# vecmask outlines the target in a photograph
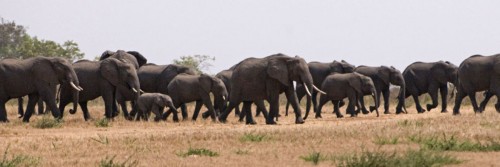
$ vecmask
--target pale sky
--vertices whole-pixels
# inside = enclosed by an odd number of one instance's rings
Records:
[[[215,56],[216,60],[211,68],[210,73],[216,73],[231,66],[248,57],[262,57],[277,53],[282,53],[292,56],[299,55],[307,61],[330,62],[334,60],[345,60],[355,65],[392,65],[403,71],[406,66],[416,61],[430,62],[447,59],[458,66],[462,60],[474,54],[492,55],[500,52],[500,1],[472,0],[361,0],[328,1],[298,0],[189,0],[167,1],[82,0],[0,0],[0,17],[28,27],[28,33],[40,38],[62,42],[66,40],[73,40],[79,44],[87,59],[92,59],[106,50],[137,50],[148,58],[148,62],[159,64],[170,64],[172,60],[184,55],[193,55],[198,54]]]

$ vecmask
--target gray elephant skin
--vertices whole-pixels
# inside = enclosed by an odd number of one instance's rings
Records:
[[[124,90],[135,92],[135,96],[139,97],[139,91],[140,86],[136,70],[133,64],[123,59],[110,58],[100,61],[94,61],[82,60],[73,64],[73,67],[77,75],[79,80],[81,80],[80,85],[84,90],[80,92],[79,104],[82,109],[85,121],[91,119],[87,106],[87,102],[94,99],[102,96],[105,107],[105,116],[109,119],[114,117],[112,109],[113,105],[116,105],[114,97],[117,91]],[[59,109],[63,112],[65,107],[70,101],[69,87],[63,85],[61,88]],[[77,110],[70,110],[70,114],[74,114]],[[123,114],[127,117],[128,113]]]
[[[406,87],[405,98],[411,95],[414,99],[417,112],[422,113],[426,111],[420,106],[418,96],[428,92],[432,100],[432,104],[427,104],[426,108],[428,112],[429,111],[434,108],[438,107],[438,89],[440,93],[442,100],[442,108],[441,112],[447,112],[448,83],[453,83],[455,86],[458,67],[451,63],[447,61],[440,61],[436,62],[427,63],[421,62],[416,62],[409,65],[403,72],[403,76],[405,81]],[[397,114],[402,113],[403,104],[400,101],[397,106],[396,111]]]
[[[355,106],[356,106],[359,98],[363,98],[363,94],[371,94],[375,103],[375,106],[378,107],[376,93],[376,89],[373,82],[371,78],[358,73],[354,73],[336,74],[329,75],[324,81],[321,87],[322,90],[326,92],[326,94],[321,94],[319,103],[318,108],[318,112],[316,112],[316,118],[321,118],[321,109],[327,102],[332,101],[337,118],[342,118],[343,116],[339,110],[339,103],[343,98],[348,98],[349,102],[345,113],[351,114],[351,116],[356,116]],[[309,113],[307,111],[305,117],[307,117]],[[377,109],[377,117],[379,116]]]
[[[458,84],[456,85],[457,91],[457,95],[455,101],[455,105],[453,109],[453,114],[456,115],[460,114],[459,108],[460,109],[461,102],[467,95],[470,99],[474,110],[474,112],[482,113],[483,112],[487,103],[492,96],[495,95],[499,98],[500,92],[500,54],[490,56],[474,55],[464,60],[460,65],[457,72],[458,78]],[[478,107],[475,94],[480,91],[485,91],[486,96],[480,107]],[[500,113],[500,103],[497,102],[495,106],[496,111]]]
[[[204,74],[198,75],[200,76],[185,74],[179,74],[169,83],[168,88],[168,94],[172,99],[175,107],[178,107],[186,103],[196,101],[195,108],[192,118],[193,121],[197,119],[200,110],[203,104],[208,108],[209,112],[211,116],[214,121],[216,120],[216,112],[214,108],[214,105],[221,109],[225,102],[228,96],[227,90],[222,80],[218,78]],[[173,120],[178,121],[177,111],[168,110],[164,115],[164,120],[168,117],[172,111],[174,116]],[[211,93],[214,95],[214,101],[219,103],[213,104],[209,94]],[[183,113],[183,115],[187,115],[187,113]],[[183,117],[184,121],[187,117]]]
[[[304,59],[297,56],[293,57],[287,56],[283,54],[276,54],[262,58],[247,58],[236,65],[231,78],[231,93],[229,96],[229,105],[219,117],[219,121],[226,122],[227,117],[234,108],[242,102],[244,110],[249,108],[251,103],[266,100],[269,102],[270,108],[268,116],[266,118],[266,124],[276,124],[275,119],[279,111],[279,94],[285,92],[288,100],[290,101],[295,112],[296,118],[295,122],[298,124],[304,123],[296,94],[293,85],[293,81],[306,84],[307,90],[313,90],[313,80],[307,64]],[[255,124],[251,112],[247,112],[246,117],[246,124]],[[310,103],[311,98],[309,93],[308,100]]]
[[[140,118],[141,118],[146,121],[147,121],[151,112],[155,114],[154,122],[155,121],[160,121],[162,118],[163,111],[165,107],[169,107],[170,110],[176,110],[176,109],[170,96],[164,94],[158,93],[143,93],[138,99],[136,103],[136,108],[132,111],[137,111],[137,115],[136,120],[140,120]]]
[[[353,70],[360,74],[367,76],[371,78],[376,88],[377,104],[380,104],[380,96],[383,95],[384,101],[384,114],[389,114],[389,106],[390,84],[400,86],[400,91],[398,97],[399,103],[400,101],[404,107],[405,93],[406,88],[404,78],[401,72],[395,68],[391,66],[392,67],[382,66],[377,67],[363,66],[359,66]],[[370,106],[370,112],[376,110],[375,106]],[[359,98],[359,99],[362,105],[364,103],[363,98]],[[367,111],[364,105],[362,107],[363,112]]]
[[[192,68],[174,64],[164,65],[146,64],[139,69],[138,74],[139,79],[141,84],[141,89],[146,92],[153,92],[157,93],[168,94],[168,88],[169,83],[173,80],[173,78],[180,74],[196,75],[196,71]],[[186,113],[187,113],[185,105],[181,105],[182,116],[187,118],[187,115],[183,115]]]
[[[21,97],[27,95],[29,97],[27,109],[23,119],[24,122],[28,122],[34,110],[34,106],[38,99],[40,98],[50,106],[52,114],[55,118],[61,118],[61,112],[57,107],[55,102],[56,96],[56,86],[59,84],[69,86],[68,94],[73,98],[69,98],[68,100],[78,101],[78,93],[81,89],[79,86],[80,84],[76,74],[70,63],[66,59],[58,58],[37,57],[24,60],[4,60],[0,62],[0,84],[0,122],[8,122],[7,113],[5,108],[5,104],[9,99]],[[76,109],[76,105],[73,105],[74,109]]]
[[[314,86],[320,87],[328,75],[335,73],[351,73],[355,70],[355,66],[343,60],[339,61],[334,60],[333,62],[329,62],[325,63],[321,62],[312,62],[308,63],[308,67],[314,82]],[[296,90],[299,101],[306,95],[306,91],[301,83],[297,83]],[[310,93],[312,93],[312,97],[313,109],[315,113],[317,110],[317,99],[318,91],[314,90]],[[288,116],[289,103],[287,101],[286,110],[286,116]],[[307,104],[306,111],[310,110],[310,104]]]
[[[103,52],[99,60],[103,60],[108,58],[112,58],[126,60],[132,64],[135,67],[136,71],[147,63],[147,60],[143,55],[136,51],[129,51],[125,52],[124,50],[119,50],[115,52],[109,51],[110,50]],[[118,87],[119,91],[116,92],[115,99],[121,107],[122,112],[123,112],[126,119],[132,119],[125,113],[129,113],[128,109],[127,108],[126,101],[131,101],[132,106],[134,106],[134,101],[136,101],[138,97],[137,98],[136,93],[130,90],[123,87]],[[113,115],[117,115],[118,113],[116,103],[113,103]]]

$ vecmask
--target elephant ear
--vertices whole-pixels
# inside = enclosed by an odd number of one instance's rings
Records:
[[[167,102],[163,102],[162,98],[164,97],[161,96],[156,96],[154,100],[154,103],[160,105],[158,106],[162,106]]]
[[[115,52],[109,50],[105,50],[107,51],[103,52],[99,60],[100,60],[100,61],[105,59],[115,54]]]
[[[32,67],[31,69],[33,74],[36,79],[41,80],[48,83],[56,84],[59,82],[57,77],[56,70],[54,70],[55,66],[53,64],[54,62],[45,59],[47,59],[48,58],[44,58],[40,60],[42,61],[37,61]]]
[[[100,72],[103,77],[113,85],[119,85],[120,81],[119,76],[118,66],[119,60],[112,58],[111,59],[107,59],[103,60],[100,64]]]
[[[147,60],[143,55],[136,51],[128,51],[126,52],[134,56],[136,59],[138,63],[139,67],[140,67],[146,64],[147,62]]]
[[[389,85],[390,83],[390,79],[391,69],[385,66],[381,66],[378,71],[379,78],[386,84]]]
[[[362,79],[360,75],[358,74],[354,74],[353,77],[348,80],[349,85],[358,93],[362,93],[362,89],[361,91],[362,85]]]
[[[283,60],[275,59],[270,59],[268,63],[267,72],[270,77],[275,79],[279,81],[281,83],[286,86],[290,86],[290,82],[287,65]]]
[[[203,90],[207,92],[211,92],[212,84],[213,84],[213,80],[211,76],[205,74],[201,74],[198,79],[199,79],[200,86]]]

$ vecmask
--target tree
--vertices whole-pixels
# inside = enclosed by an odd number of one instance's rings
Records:
[[[40,56],[55,57],[62,57],[67,59],[71,61],[82,59],[84,55],[80,50],[77,43],[73,41],[69,40],[63,43],[62,45],[50,40],[38,39],[36,36],[32,37],[26,33],[26,29],[22,26],[18,25],[14,22],[5,21],[3,18],[0,18],[0,58],[13,58],[24,59],[32,57]]]
[[[215,57],[213,57],[206,55],[196,55],[192,56],[181,56],[180,59],[181,60],[175,59],[173,61],[174,64],[182,65],[187,67],[191,67],[196,70],[197,73],[201,75],[202,71],[209,70],[209,68],[213,65],[208,61],[215,61]]]

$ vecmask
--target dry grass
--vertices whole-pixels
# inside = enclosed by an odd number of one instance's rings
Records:
[[[476,115],[467,107],[462,107],[462,116],[453,116],[449,113],[441,114],[437,110],[423,114],[417,114],[413,107],[408,107],[410,114],[400,115],[382,115],[378,119],[374,114],[351,118],[337,119],[332,113],[332,107],[327,105],[324,109],[323,119],[309,118],[304,125],[294,125],[294,116],[280,117],[279,126],[266,126],[262,117],[255,118],[259,125],[249,126],[237,122],[237,118],[230,116],[227,124],[213,123],[209,120],[187,121],[175,123],[170,119],[166,122],[129,122],[121,117],[103,126],[96,126],[96,121],[103,117],[103,107],[97,106],[88,106],[95,121],[84,122],[81,110],[74,115],[66,114],[63,123],[56,128],[39,129],[32,126],[44,117],[33,115],[31,123],[25,124],[16,118],[16,106],[8,106],[10,123],[0,125],[0,153],[9,146],[9,155],[23,155],[38,158],[38,166],[98,166],[111,161],[119,165],[123,163],[141,166],[300,166],[311,166],[315,164],[304,160],[315,153],[333,157],[352,154],[358,154],[364,151],[396,152],[403,154],[409,150],[417,150],[421,148],[421,144],[412,141],[412,139],[440,136],[451,136],[460,141],[472,141],[486,144],[492,140],[500,143],[500,115],[490,106],[484,114]],[[456,166],[494,166],[500,164],[500,152],[445,151],[445,153],[464,161]],[[319,161],[317,166],[331,166],[338,163],[332,161]],[[194,153],[216,153],[218,156],[207,156],[195,154],[186,155],[190,150]],[[187,108],[192,112],[193,106]],[[280,109],[284,112],[284,105]],[[393,105],[390,112],[394,112]]]

